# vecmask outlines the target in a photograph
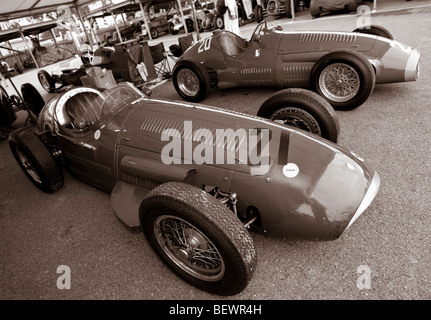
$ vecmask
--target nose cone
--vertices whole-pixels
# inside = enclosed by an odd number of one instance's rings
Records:
[[[300,133],[294,133],[290,139],[287,155],[280,152],[277,162],[271,170],[271,179],[278,182],[281,187],[275,191],[276,197],[283,204],[278,207],[281,212],[279,216],[274,215],[267,221],[262,216],[262,222],[271,224],[267,227],[268,231],[274,228],[287,234],[302,238],[317,240],[332,240],[338,238],[366,209],[372,202],[378,191],[380,183],[379,175],[361,159],[352,153],[334,144]]]
[[[420,54],[417,50],[413,49],[408,58],[405,71],[405,81],[415,81],[417,80],[419,76],[420,70],[419,66]]]

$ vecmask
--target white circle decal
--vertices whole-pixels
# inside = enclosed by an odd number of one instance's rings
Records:
[[[293,178],[297,176],[299,172],[299,168],[296,164],[292,163],[287,163],[283,168],[283,174],[288,178]]]
[[[101,134],[100,130],[96,130],[94,134],[94,139],[97,140],[99,139]]]

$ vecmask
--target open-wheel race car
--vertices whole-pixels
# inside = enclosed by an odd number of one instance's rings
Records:
[[[147,90],[145,82],[149,80],[149,73],[143,62],[145,56],[146,62],[149,67],[153,67],[153,61],[148,59],[145,55],[151,55],[149,50],[145,52],[143,42],[139,39],[135,39],[109,46],[101,46],[94,50],[89,47],[85,49],[78,55],[73,58],[65,60],[59,63],[52,68],[50,72],[46,69],[39,69],[37,75],[42,88],[48,92],[53,93],[71,85],[75,86],[90,85],[98,86],[102,83],[107,86],[118,81],[123,81],[132,82],[135,86]],[[95,70],[104,70],[95,83],[94,76]],[[84,83],[82,79],[88,79],[90,83]]]
[[[196,287],[218,295],[234,295],[245,289],[256,270],[257,259],[253,241],[248,229],[264,229],[270,234],[317,240],[336,240],[371,204],[378,191],[380,183],[379,175],[360,157],[328,140],[300,129],[263,118],[208,106],[149,98],[129,83],[124,82],[108,89],[98,89],[87,87],[73,87],[49,100],[41,111],[36,126],[18,129],[9,135],[10,148],[17,161],[30,180],[39,188],[48,193],[56,191],[63,185],[62,167],[82,180],[110,193],[112,206],[119,219],[127,226],[141,226],[146,238],[160,258],[181,277]]]
[[[307,31],[282,31],[282,26],[275,26],[264,20],[255,29],[250,40],[246,40],[226,30],[217,30],[195,44],[177,60],[173,70],[173,83],[178,94],[187,101],[196,102],[203,100],[209,94],[211,86],[219,89],[239,87],[297,87],[310,88],[325,98],[336,109],[347,110],[355,108],[364,103],[373,91],[375,84],[399,82],[415,81],[419,74],[419,66],[420,52],[395,40],[385,29],[374,26],[349,32]]]

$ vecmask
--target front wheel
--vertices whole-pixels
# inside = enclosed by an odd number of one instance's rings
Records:
[[[335,109],[342,110],[350,110],[359,106],[365,102],[371,94],[374,88],[376,78],[374,70],[369,61],[362,55],[356,51],[348,50],[342,50],[329,53],[318,60],[315,64],[311,72],[311,83],[314,90],[328,101]]]
[[[216,15],[214,19],[214,23],[213,23],[217,29],[221,29],[220,30],[224,28],[224,21],[223,16],[219,15]]]
[[[163,184],[151,191],[143,201],[140,207],[140,220],[143,231],[149,243],[162,260],[175,272],[189,283],[204,291],[224,296],[237,294],[244,290],[251,279],[256,267],[257,259],[252,239],[244,226],[236,216],[218,200],[204,191],[188,184],[171,182]]]
[[[9,144],[12,152],[16,160],[24,172],[34,185],[43,191],[48,193],[52,193],[62,187],[63,183],[63,176],[61,171],[58,167],[56,161],[47,148],[37,135],[30,129],[23,128],[12,132],[9,136]]]
[[[175,29],[175,25],[171,22],[169,24],[169,32],[173,35],[175,35],[179,33],[179,32],[180,31]]]
[[[55,81],[54,79],[47,71],[43,70],[39,70],[37,75],[38,77],[38,79],[43,89],[49,93],[51,93],[55,92]]]
[[[173,83],[176,90],[179,95],[185,100],[191,102],[200,102],[208,96],[210,90],[211,82],[210,77],[208,73],[204,67],[199,64],[195,64],[191,62],[187,61],[180,61],[175,67],[173,71]]]
[[[280,123],[298,128],[320,136],[335,143],[337,142],[339,130],[339,122],[335,112],[331,105],[325,99],[313,92],[305,89],[290,88],[279,91],[267,99],[260,108],[257,115],[274,121]]]

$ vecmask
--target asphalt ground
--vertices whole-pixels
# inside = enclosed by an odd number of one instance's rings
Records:
[[[431,44],[431,7],[427,5],[411,9],[383,12],[372,15],[372,24],[378,24],[390,30],[396,39],[421,51],[421,74],[418,82],[376,85],[372,96],[359,108],[346,112],[337,111],[341,128],[339,144],[365,158],[381,175],[381,188],[375,200],[366,212],[338,240],[327,242],[295,241],[269,237],[263,233],[251,233],[259,260],[258,267],[250,284],[243,292],[235,296],[222,298],[201,291],[189,285],[170,271],[158,258],[149,246],[140,230],[127,228],[116,218],[111,207],[109,195],[70,176],[65,172],[65,186],[54,194],[44,194],[30,183],[13,158],[5,138],[0,141],[0,299],[7,300],[96,300],[166,300],[293,300],[308,299],[363,300],[376,299],[431,300],[430,239],[430,184],[431,118],[430,100]],[[202,103],[255,114],[262,102],[277,90],[265,89],[248,89],[214,90]],[[294,23],[286,19],[278,21],[285,28],[352,31],[356,27],[357,15],[347,15],[302,20],[299,14]],[[170,80],[153,90],[153,98],[179,99]],[[63,272],[56,272],[60,266],[69,266],[71,274],[71,288],[62,290],[57,287],[57,281]],[[16,77],[18,83],[23,79],[38,85],[35,75],[29,73]],[[364,285],[363,278],[364,270],[369,271],[371,281]],[[242,27],[244,34],[251,33],[255,24]]]

